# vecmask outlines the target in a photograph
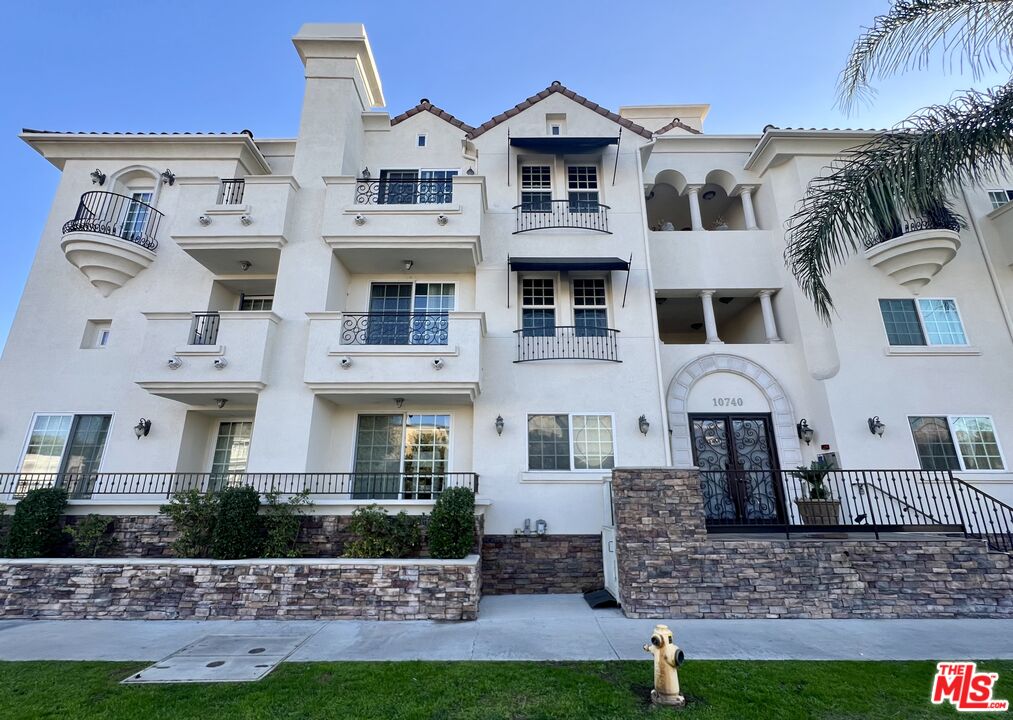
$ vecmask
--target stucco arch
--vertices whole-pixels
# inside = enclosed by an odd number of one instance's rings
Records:
[[[666,394],[672,456],[675,467],[694,467],[687,409],[687,401],[693,385],[705,376],[717,373],[728,373],[737,375],[751,382],[766,398],[770,408],[775,441],[781,466],[785,468],[794,468],[802,464],[802,453],[796,429],[793,409],[787,394],[774,376],[756,362],[741,356],[730,354],[709,354],[698,358],[686,364],[673,376]]]
[[[673,187],[680,196],[682,194],[688,182],[684,175],[677,170],[667,169],[658,173],[655,178],[655,184],[667,184]]]
[[[105,188],[112,192],[124,195],[129,195],[132,188],[140,184],[150,186],[153,190],[153,195],[151,205],[157,207],[162,184],[160,172],[151,167],[142,165],[132,165],[120,169],[111,174]]]
[[[720,186],[729,197],[736,186],[736,181],[733,175],[726,170],[718,169],[714,169],[707,173],[705,180],[705,184],[711,184]]]

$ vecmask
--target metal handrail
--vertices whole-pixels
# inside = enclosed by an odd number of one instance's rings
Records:
[[[512,208],[516,213],[516,225],[513,235],[534,230],[556,228],[584,229],[611,234],[608,228],[608,211],[610,207],[600,202],[587,200],[534,200],[516,205]]]
[[[192,321],[188,343],[190,345],[215,345],[217,342],[218,333],[220,325],[220,314],[216,311],[192,312]]]
[[[449,338],[449,312],[368,312],[366,313],[342,313],[342,321],[340,345],[447,345]]]
[[[552,326],[523,328],[514,331],[517,341],[517,363],[541,360],[600,360],[614,362],[621,362],[618,351],[618,342],[619,330],[611,328],[590,325],[570,326],[550,325]]]
[[[163,214],[149,204],[121,194],[103,191],[90,191],[82,194],[74,218],[64,224],[62,233],[79,232],[92,232],[107,235],[131,242],[152,251],[158,247],[156,237]]]
[[[896,218],[890,227],[881,229],[876,233],[865,238],[862,243],[866,249],[871,249],[882,243],[901,237],[906,234],[926,230],[948,230],[959,233],[960,227],[959,219],[948,211],[939,211],[933,217],[911,218]]]
[[[991,549],[1002,552],[1013,553],[1013,507],[1001,501],[962,479],[953,476],[954,488],[964,516],[967,536],[986,540]]]
[[[909,503],[902,498],[868,481],[855,482],[856,486],[863,487],[874,490],[897,503],[903,508],[921,516],[923,518],[929,520],[934,524],[940,525],[945,524],[939,519],[935,517],[928,512],[922,510]]]
[[[219,195],[217,201],[217,205],[234,205],[242,203],[245,190],[245,179],[241,178],[232,178],[230,179],[222,179],[220,183]]]
[[[288,495],[309,491],[311,496],[339,499],[425,500],[437,497],[443,490],[455,487],[466,487],[478,493],[479,474],[468,472],[369,473],[360,472],[339,473],[169,473],[0,473],[0,497],[19,499],[34,488],[65,487],[71,499],[85,499],[118,496],[148,496],[167,498],[176,493],[194,490],[203,493],[212,493],[228,487],[251,487],[263,494],[275,491]]]

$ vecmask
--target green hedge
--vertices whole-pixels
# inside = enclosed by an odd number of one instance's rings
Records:
[[[30,491],[17,503],[8,533],[3,555],[14,558],[58,557],[66,539],[61,523],[67,504],[67,492],[62,488],[43,488]]]
[[[412,556],[420,549],[422,540],[420,517],[406,515],[403,511],[394,516],[389,516],[386,510],[376,505],[357,508],[352,514],[348,529],[355,538],[345,546],[344,556],[358,558],[403,558]]]
[[[217,559],[237,559],[258,557],[263,543],[263,527],[259,517],[260,501],[259,493],[251,487],[236,487],[223,489],[218,495],[218,505],[212,537],[212,556]]]
[[[475,501],[474,494],[469,488],[452,488],[443,491],[437,501],[429,521],[428,534],[429,553],[433,558],[446,559],[460,559],[471,553],[475,540]]]

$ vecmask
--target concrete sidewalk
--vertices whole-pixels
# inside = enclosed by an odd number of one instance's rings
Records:
[[[649,660],[642,648],[657,621],[626,619],[619,610],[591,610],[578,594],[543,596],[493,596],[482,599],[480,620],[465,623],[345,621],[0,621],[0,660],[158,660],[207,635],[296,637],[306,639],[287,661],[394,660]],[[666,620],[689,659],[905,660],[910,659],[1013,659],[1013,620]]]

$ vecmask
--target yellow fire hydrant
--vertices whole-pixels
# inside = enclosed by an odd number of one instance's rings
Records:
[[[680,707],[685,706],[685,698],[681,695],[677,669],[684,661],[684,653],[674,642],[673,634],[667,625],[655,625],[650,644],[644,644],[644,650],[653,654],[654,658],[654,688],[651,693],[652,702],[656,704]]]

